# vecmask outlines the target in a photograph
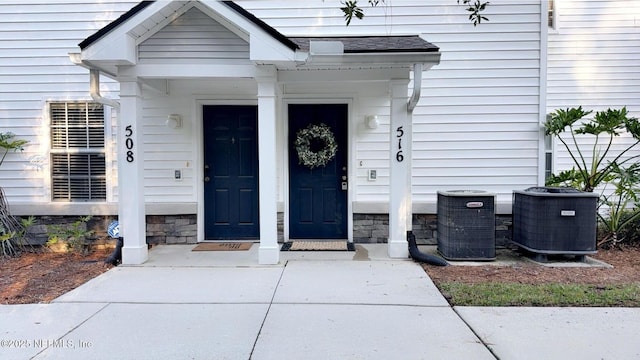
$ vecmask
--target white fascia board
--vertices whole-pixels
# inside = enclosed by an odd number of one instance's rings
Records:
[[[267,33],[261,28],[224,4],[216,0],[200,0],[196,6],[201,10],[220,22],[230,30],[245,40],[248,34],[248,41],[250,45],[250,60],[260,64],[282,62],[295,62],[299,56],[296,53],[296,51],[291,49]],[[224,19],[216,18],[216,14]],[[205,5],[208,9],[204,9]]]
[[[253,33],[250,36],[250,60],[259,63],[263,63],[267,62],[271,63],[278,62],[294,62],[296,59],[295,51],[288,48],[276,40],[269,36],[263,36]]]
[[[102,39],[96,43],[82,50],[81,55],[82,60],[98,64],[103,63],[108,63],[112,65],[134,65],[137,61],[136,41],[128,34],[123,34],[116,38]]]
[[[281,83],[320,82],[343,82],[347,81],[356,82],[364,82],[387,81],[394,79],[410,79],[410,70],[407,65],[402,67],[391,67],[376,69],[344,68],[320,69],[305,69],[301,71],[294,69],[289,69],[278,71],[278,81]]]
[[[95,63],[106,62],[117,65],[133,65],[137,63],[137,46],[136,39],[130,35],[131,31],[148,19],[172,3],[168,1],[156,1],[143,9],[132,17],[128,19],[94,42],[82,50],[82,60],[90,61]]]
[[[312,55],[306,65],[311,66],[324,65],[328,66],[332,65],[371,66],[410,66],[417,63],[424,65],[423,70],[427,70],[440,63],[441,52],[435,52],[426,54],[422,53],[410,53],[349,53],[341,55]]]

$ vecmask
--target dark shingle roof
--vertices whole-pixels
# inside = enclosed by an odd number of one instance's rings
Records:
[[[154,2],[155,1],[142,1],[134,7],[106,26],[90,36],[83,41],[79,43],[79,47],[83,49],[87,47],[114,29],[121,24],[125,22],[139,12]]]
[[[344,45],[344,53],[373,53],[416,52],[438,52],[439,48],[416,35],[404,36],[358,36],[336,37],[287,37],[252,14],[232,1],[221,1],[226,5],[262,29],[275,39],[294,51],[298,49],[308,51],[309,47],[310,41],[341,41]],[[83,49],[89,46],[151,4],[156,1],[142,1],[130,10],[80,43],[79,47]]]
[[[87,47],[138,13],[151,4],[155,2],[155,0],[141,2],[118,18],[83,41],[78,45],[82,49]],[[279,41],[292,50],[298,49],[298,46],[274,28],[265,23],[232,1],[221,1],[226,5],[250,21],[258,26],[274,38]]]
[[[416,35],[410,35],[408,36],[361,36],[339,37],[293,37],[289,39],[296,43],[303,51],[308,51],[310,46],[310,41],[339,41],[343,43],[344,47],[344,53],[376,53],[385,52],[389,53],[398,52],[437,52],[439,48]]]
[[[287,37],[252,14],[232,1],[222,1],[228,6],[253,23],[261,28],[275,39],[279,41],[291,49],[295,51],[299,47]]]

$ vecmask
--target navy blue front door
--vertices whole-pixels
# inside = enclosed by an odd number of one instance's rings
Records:
[[[204,202],[205,240],[257,239],[259,235],[258,186],[257,110],[257,106],[203,106],[204,162]]]
[[[347,181],[347,162],[348,106],[344,104],[290,104],[288,109],[289,113],[289,235],[290,239],[347,239],[347,189],[342,187],[342,183]],[[336,156],[324,166],[311,168],[299,163],[298,155],[294,145],[298,131],[311,125],[325,124],[332,130],[338,146]]]

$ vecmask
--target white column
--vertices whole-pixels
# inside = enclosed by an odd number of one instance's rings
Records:
[[[406,239],[406,232],[412,229],[412,191],[411,187],[412,157],[412,122],[411,115],[407,109],[409,79],[401,80],[392,80],[390,84],[391,99],[390,122],[390,139],[391,145],[390,176],[389,228],[388,251],[390,258],[408,258],[408,245]]]
[[[124,239],[122,254],[122,264],[143,264],[148,258],[148,249],[146,241],[146,227],[144,189],[143,136],[142,111],[142,97],[140,84],[135,81],[122,81],[120,85],[120,100],[121,108],[118,123],[117,141],[118,147],[118,181],[119,221],[121,235]]]
[[[277,173],[276,169],[277,151],[276,123],[277,115],[277,89],[276,70],[270,67],[260,69],[263,75],[256,78],[258,89],[258,135],[259,157],[259,195],[260,231],[259,264],[271,265],[279,263],[279,247],[277,241]]]

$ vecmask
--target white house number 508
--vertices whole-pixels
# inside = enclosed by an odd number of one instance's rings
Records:
[[[402,162],[404,159],[404,157],[402,149],[402,138],[404,134],[403,126],[401,126],[397,128],[396,132],[396,136],[398,140],[398,150],[396,154],[396,158],[397,162]]]
[[[126,137],[125,144],[127,150],[126,157],[126,161],[130,163],[134,162],[134,154],[133,150],[134,146],[134,142],[132,137],[133,133],[133,130],[131,125],[125,127],[125,136]]]

